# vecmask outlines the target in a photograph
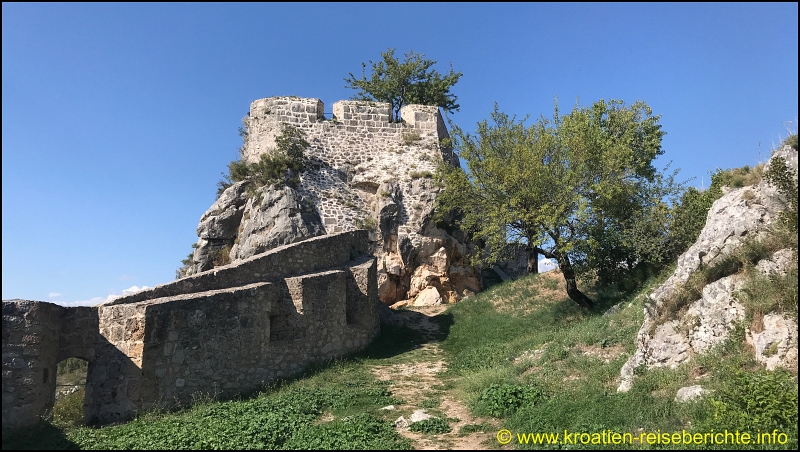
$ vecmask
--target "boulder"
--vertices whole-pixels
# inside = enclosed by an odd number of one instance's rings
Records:
[[[692,385],[694,386],[683,387],[678,390],[676,394],[675,401],[681,403],[685,403],[701,397],[708,392],[708,391],[703,388],[699,385]]]
[[[321,218],[308,199],[299,194],[294,188],[287,186],[276,188],[269,186],[264,186],[248,199],[239,228],[241,232],[238,240],[231,250],[231,259],[236,260],[241,260],[277,247],[325,234],[325,230]]]
[[[211,269],[214,265],[214,260],[222,249],[231,247],[236,239],[247,200],[246,182],[238,182],[227,188],[201,218],[197,230],[198,240],[192,258],[194,264],[185,274],[185,276]]]
[[[755,360],[765,365],[768,370],[774,370],[779,367],[796,370],[798,363],[798,326],[795,320],[776,313],[771,313],[763,316],[763,330],[759,332],[748,330],[747,335],[747,340],[755,350]]]
[[[438,291],[435,287],[429,287],[420,292],[419,294],[413,302],[413,306],[417,307],[434,306],[443,304],[443,301]]]

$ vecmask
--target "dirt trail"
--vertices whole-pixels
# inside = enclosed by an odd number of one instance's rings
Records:
[[[495,425],[494,420],[473,417],[467,407],[452,395],[447,380],[438,375],[447,369],[439,344],[440,325],[430,319],[446,310],[446,305],[395,311],[397,321],[421,333],[426,340],[419,348],[408,353],[407,360],[397,364],[373,366],[371,370],[379,380],[393,380],[389,388],[395,397],[402,399],[404,403],[395,407],[396,418],[403,416],[407,421],[413,412],[424,409],[429,415],[459,420],[450,424],[452,432],[442,434],[424,434],[409,431],[407,427],[397,426],[398,432],[403,436],[412,440],[414,448],[420,450],[459,450],[496,448],[495,435],[497,430],[493,428],[483,432],[476,432],[461,436],[458,432],[462,426],[469,424]]]

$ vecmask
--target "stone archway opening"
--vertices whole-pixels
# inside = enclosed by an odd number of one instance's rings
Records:
[[[71,357],[58,362],[55,374],[49,378],[55,378],[55,386],[54,403],[52,413],[52,420],[54,424],[66,427],[74,427],[84,425],[84,419],[87,375],[89,363],[85,360],[75,357]]]

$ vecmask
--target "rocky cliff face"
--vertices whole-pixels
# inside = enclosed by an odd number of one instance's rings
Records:
[[[333,104],[334,119],[325,119],[322,101],[292,97],[274,97],[254,101],[244,122],[248,129],[241,155],[247,162],[256,162],[262,154],[274,152],[278,135],[286,123],[302,131],[309,146],[305,152],[305,164],[296,185],[276,188],[267,186],[248,192],[243,182],[228,188],[202,217],[197,231],[199,237],[193,257],[194,263],[188,274],[209,270],[227,258],[235,262],[276,247],[319,235],[358,229],[369,229],[378,261],[379,298],[387,305],[405,299],[415,299],[428,288],[436,291],[441,301],[454,301],[481,289],[480,273],[467,262],[468,246],[458,231],[448,231],[436,226],[432,220],[436,197],[440,189],[431,178],[440,162],[458,166],[458,159],[447,145],[448,134],[437,107],[406,105],[401,112],[403,123],[389,122],[389,104],[342,101]],[[437,298],[428,290],[419,302],[430,303]]]
[[[701,266],[713,264],[748,239],[763,237],[771,224],[787,206],[786,201],[765,179],[757,185],[730,190],[713,204],[708,213],[706,224],[697,240],[678,260],[677,268],[667,281],[650,295],[645,312],[645,320],[637,336],[638,348],[621,370],[621,382],[618,391],[629,391],[634,378],[634,369],[640,366],[674,368],[690,359],[695,353],[702,353],[725,340],[736,323],[745,319],[745,308],[734,298],[734,293],[743,287],[745,280],[740,274],[725,277],[704,286],[701,298],[691,303],[684,314],[673,320],[658,322],[666,308],[665,303]],[[748,331],[748,340],[755,345],[757,359],[771,368],[778,366],[797,366],[797,323],[776,313],[764,316],[764,330],[760,332]],[[762,260],[756,267],[761,273],[784,272],[796,257],[791,250],[780,250],[769,259]],[[788,167],[797,172],[797,151],[787,145],[771,156],[785,158]],[[777,351],[767,357],[764,352],[770,348]]]

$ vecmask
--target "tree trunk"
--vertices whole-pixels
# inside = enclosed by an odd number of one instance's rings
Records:
[[[565,279],[567,293],[570,298],[584,308],[592,308],[595,304],[584,294],[578,290],[576,280],[574,269],[572,267],[568,257],[565,256],[556,258]]]
[[[538,274],[538,260],[539,254],[534,247],[526,247],[526,254],[527,258],[526,273],[529,274]]]

